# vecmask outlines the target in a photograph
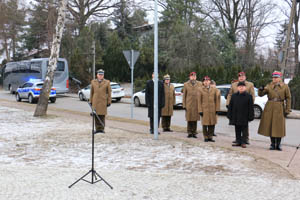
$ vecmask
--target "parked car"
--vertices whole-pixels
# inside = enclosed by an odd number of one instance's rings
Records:
[[[113,100],[120,101],[125,95],[124,89],[121,87],[119,83],[114,82],[110,82],[110,85],[112,90],[111,95]],[[79,90],[78,94],[80,101],[89,100],[90,96],[90,85],[88,85],[88,86],[80,90]]]
[[[254,88],[255,92],[255,96],[256,96],[254,104],[254,117],[257,119],[261,118],[262,112],[264,110],[265,104],[266,104],[268,100],[267,95],[263,96],[264,97],[259,97],[258,94],[258,89],[256,88]],[[221,103],[220,108],[221,112],[227,112],[226,102],[227,96],[231,86],[230,84],[225,84],[227,85],[221,85],[217,86],[221,93]]]
[[[16,97],[16,101],[20,102],[23,99],[28,99],[29,103],[36,103],[40,95],[40,93],[44,83],[41,79],[34,79],[27,82],[26,82],[21,86],[17,88],[15,95]],[[53,88],[52,86],[51,91],[49,97],[49,101],[50,99],[51,103],[55,103],[56,101],[56,88]]]
[[[175,106],[182,106],[182,98],[183,92],[182,94],[183,85],[185,84],[177,83],[171,83],[174,87],[175,90],[176,100]],[[138,92],[134,94],[133,99],[134,97],[134,103],[136,107],[142,106],[146,105],[145,100],[145,89],[142,89],[144,90]]]

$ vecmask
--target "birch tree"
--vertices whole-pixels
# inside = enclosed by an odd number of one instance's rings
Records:
[[[40,96],[34,115],[35,117],[44,116],[46,115],[48,106],[49,96],[53,83],[54,76],[54,72],[57,66],[57,62],[59,55],[60,47],[65,23],[66,11],[67,0],[61,0],[60,4],[59,5],[58,18],[56,28],[56,32],[54,36],[52,45],[51,49],[51,53],[49,61],[49,64],[47,72],[41,92]]]

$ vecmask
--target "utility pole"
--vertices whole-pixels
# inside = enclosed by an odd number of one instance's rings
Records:
[[[279,61],[282,74],[284,75],[284,74],[286,67],[288,55],[288,49],[290,45],[291,32],[294,18],[295,17],[296,7],[297,2],[299,2],[299,0],[293,0],[291,10],[289,21],[288,28],[287,32],[286,39],[284,46],[281,52],[282,56],[282,60],[280,59]]]
[[[93,57],[93,71],[92,69],[93,73],[93,81],[95,78],[95,41],[94,39],[92,45],[92,49],[93,53],[92,51]]]
[[[158,140],[158,11],[157,0],[155,0],[155,13],[154,36],[154,126],[154,139],[157,140]]]

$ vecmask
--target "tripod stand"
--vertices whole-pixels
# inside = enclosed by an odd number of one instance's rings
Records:
[[[95,126],[95,118],[97,118],[101,124],[103,123],[99,117],[96,112],[92,107],[92,105],[88,102],[89,105],[92,110],[92,118],[93,116],[92,123],[92,168],[85,174],[69,186],[69,188],[70,188],[81,180],[82,180],[91,184],[98,183],[96,182],[102,181],[112,189],[114,188],[104,179],[98,174],[94,168],[94,144]],[[91,172],[91,181],[84,179],[86,176],[90,174]]]
[[[291,159],[288,165],[286,166],[289,167],[295,156],[297,152],[300,147],[300,143],[296,148],[296,150]]]

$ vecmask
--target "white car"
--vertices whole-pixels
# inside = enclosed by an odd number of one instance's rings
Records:
[[[183,95],[182,91],[184,84],[178,83],[171,83],[174,87],[175,90],[176,100],[175,106],[182,106],[182,95]],[[134,99],[134,103],[136,107],[143,106],[141,105],[146,105],[145,100],[145,89],[142,90],[142,91],[135,93],[133,97]]]
[[[121,84],[114,82],[110,82],[111,90],[112,88],[111,96],[113,100],[120,101],[125,95],[124,89],[119,85]],[[87,100],[89,100],[90,96],[90,85],[88,85],[88,86],[78,91],[78,95],[80,100],[82,101]]]
[[[255,92],[255,96],[256,96],[254,104],[254,117],[257,119],[261,118],[262,112],[263,111],[266,104],[268,100],[267,95],[263,96],[264,97],[259,97],[258,94],[258,89],[256,88],[254,88]],[[221,103],[220,108],[221,112],[227,112],[226,102],[227,96],[231,86],[230,84],[225,84],[227,85],[220,85],[215,87],[220,90],[221,94]]]

